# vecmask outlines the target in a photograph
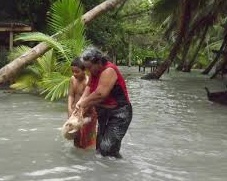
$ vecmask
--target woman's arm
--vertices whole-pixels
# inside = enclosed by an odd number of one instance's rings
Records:
[[[117,80],[117,75],[114,69],[112,68],[108,68],[101,73],[98,85],[95,91],[88,96],[83,99],[80,103],[80,106],[86,108],[86,107],[90,107],[96,105],[102,101],[108,96],[115,84]]]
[[[71,77],[70,79],[70,83],[68,97],[68,117],[70,117],[70,115],[71,115],[73,111],[73,107],[75,99],[75,93],[74,89],[73,82],[74,77]]]
[[[85,88],[85,89],[80,99],[81,100],[82,100],[87,97],[90,93],[90,87],[87,85]]]
[[[82,95],[76,104],[75,108],[78,109],[81,107],[82,107],[81,104],[88,95],[89,97],[90,91],[90,87],[87,85],[85,88],[85,89]]]

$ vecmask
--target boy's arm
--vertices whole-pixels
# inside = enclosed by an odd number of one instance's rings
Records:
[[[82,100],[84,100],[88,95],[89,97],[90,91],[90,86],[88,84],[85,88],[85,89],[79,101]]]
[[[68,116],[69,118],[72,113],[73,111],[73,106],[75,99],[75,93],[73,83],[73,77],[70,78],[70,83],[68,97]]]

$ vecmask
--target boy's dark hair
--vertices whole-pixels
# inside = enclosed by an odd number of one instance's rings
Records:
[[[83,53],[82,55],[83,61],[91,61],[91,63],[95,64],[99,63],[99,60],[103,65],[108,61],[106,56],[103,56],[102,52],[97,48],[95,47],[88,47]]]
[[[72,63],[71,61],[71,66],[75,66],[79,68],[84,71],[85,69],[85,67],[82,62],[80,58],[81,57],[75,57],[77,58],[73,59]]]

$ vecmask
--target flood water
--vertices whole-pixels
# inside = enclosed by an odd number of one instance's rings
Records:
[[[142,73],[138,73],[137,67],[121,67],[126,78],[134,113],[132,122],[122,144],[121,152],[123,159],[117,160],[110,158],[102,158],[95,155],[93,150],[83,150],[74,148],[72,143],[62,138],[60,129],[67,117],[67,106],[66,101],[50,102],[40,97],[32,95],[6,93],[0,90],[0,181],[69,181],[74,180],[96,181],[105,180],[116,181],[120,180],[126,181],[227,181],[227,106],[211,103],[207,99],[204,87],[206,86],[212,90],[221,90],[225,89],[223,81],[217,80],[211,80],[206,76],[196,73],[177,73],[173,71],[163,76],[161,80],[146,81],[140,79]]]

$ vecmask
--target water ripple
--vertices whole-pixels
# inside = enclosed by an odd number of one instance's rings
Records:
[[[6,95],[0,92],[0,102],[5,104],[0,104],[0,109],[1,115],[0,122],[2,127],[0,134],[0,168],[1,172],[0,181],[12,181],[16,180],[31,181],[35,180],[44,181],[56,181],[79,180],[94,181],[103,180],[114,181],[118,180],[135,181],[180,181],[192,181],[212,180],[225,181],[227,177],[227,165],[226,161],[227,155],[227,123],[226,118],[227,116],[226,107],[221,105],[211,103],[207,99],[204,86],[216,88],[221,87],[222,82],[208,79],[198,73],[190,74],[177,73],[173,71],[163,76],[161,81],[147,81],[139,79],[142,73],[138,73],[137,68],[122,67],[126,76],[129,89],[129,94],[133,107],[133,119],[127,133],[124,138],[122,144],[121,153],[124,159],[120,160],[100,157],[95,155],[93,150],[85,150],[74,148],[72,142],[65,140],[61,135],[60,129],[67,116],[66,105],[66,101],[51,103],[39,97],[25,94],[21,95],[13,94]]]

